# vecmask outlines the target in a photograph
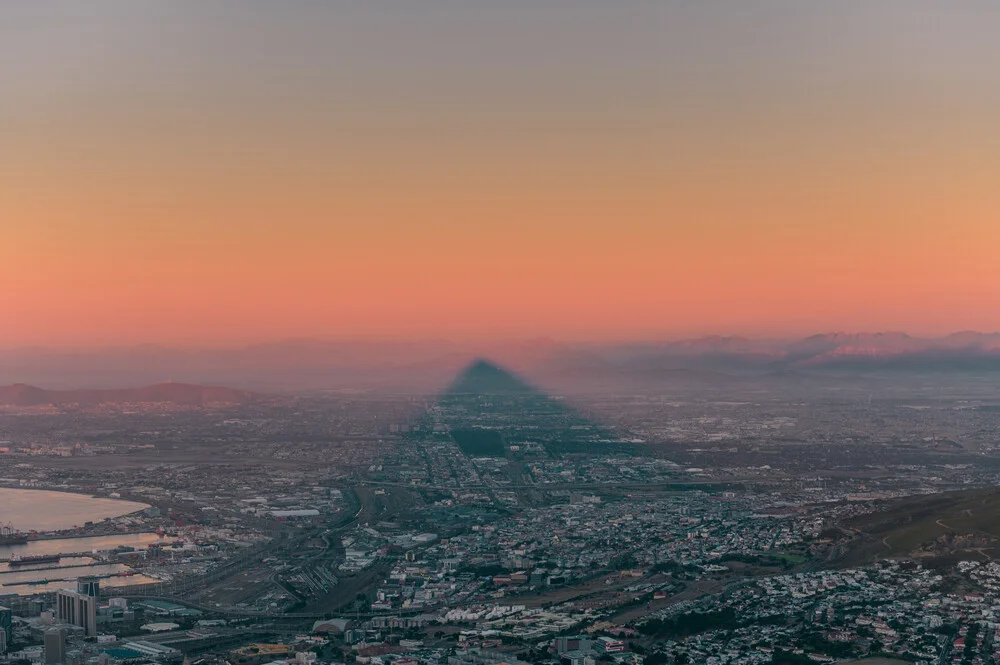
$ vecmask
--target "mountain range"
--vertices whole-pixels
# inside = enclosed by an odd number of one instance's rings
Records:
[[[543,385],[578,385],[615,378],[626,384],[630,381],[654,383],[672,379],[714,376],[888,372],[1000,372],[1000,333],[961,332],[938,338],[922,338],[896,332],[878,333],[832,333],[787,340],[713,336],[679,341],[611,343],[570,343],[541,339],[488,343],[453,342],[445,340],[354,340],[300,339],[228,349],[183,349],[149,346],[80,351],[33,349],[0,350],[0,383],[26,383],[61,388],[161,385],[167,378],[192,384],[234,385],[260,391],[358,388],[442,391],[473,358],[485,357]]]
[[[755,340],[739,337],[711,337],[660,344],[632,345],[623,348],[620,358],[627,363],[638,360],[663,362],[675,368],[697,368],[714,367],[735,369],[750,367],[780,369],[881,368],[912,369],[1000,369],[1000,333],[987,334],[970,332],[957,333],[940,338],[920,338],[897,332],[882,333],[836,333],[815,335],[795,340]]]

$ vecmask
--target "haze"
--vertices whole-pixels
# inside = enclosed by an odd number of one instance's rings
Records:
[[[10,3],[0,8],[0,345],[235,344],[306,335],[453,337],[555,336],[564,339],[624,339],[723,333],[790,336],[829,330],[898,330],[927,335],[1000,328],[1000,277],[997,175],[1000,171],[1000,47],[997,3],[634,3],[423,2],[394,4],[182,2]]]

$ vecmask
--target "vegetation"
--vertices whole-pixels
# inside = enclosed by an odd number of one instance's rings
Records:
[[[735,610],[728,608],[717,611],[701,613],[697,612],[686,613],[670,619],[652,619],[638,626],[639,631],[649,636],[663,636],[670,637],[691,635],[711,630],[739,628],[739,623]]]
[[[793,652],[776,649],[772,655],[771,665],[814,665],[814,661],[804,654],[797,654]]]

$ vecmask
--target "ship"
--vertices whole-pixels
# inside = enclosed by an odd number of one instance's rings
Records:
[[[9,566],[13,566],[48,563],[58,563],[61,559],[61,555],[57,554],[48,554],[46,555],[22,556],[13,556],[8,563]]]
[[[0,526],[0,546],[17,545],[22,545],[27,543],[28,539],[27,535],[14,530],[10,524]]]

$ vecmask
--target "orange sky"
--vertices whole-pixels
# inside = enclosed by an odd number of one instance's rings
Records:
[[[544,11],[514,2],[488,10],[429,2],[424,9],[287,9],[261,4],[253,14],[231,5],[154,7],[125,3],[60,9],[0,8],[0,22],[15,29],[0,45],[0,333],[0,346],[141,343],[226,344],[304,335],[533,336],[598,339],[708,334],[788,335],[833,330],[903,330],[919,334],[1000,329],[1000,72],[1000,50],[988,28],[1000,15],[993,5],[972,3],[960,12],[913,2],[867,10],[763,2],[757,10],[714,14],[710,8],[614,8],[586,1]]]

